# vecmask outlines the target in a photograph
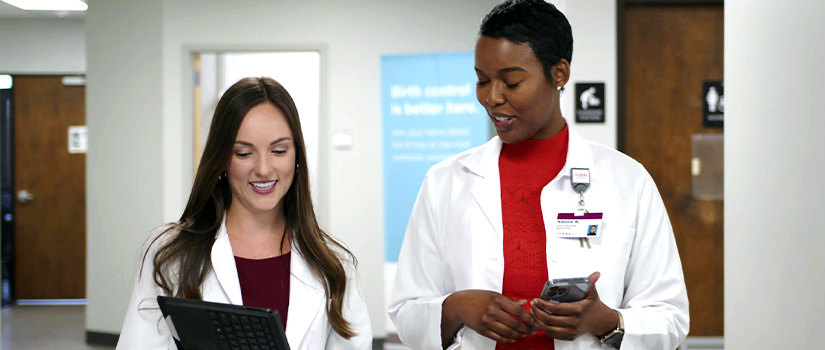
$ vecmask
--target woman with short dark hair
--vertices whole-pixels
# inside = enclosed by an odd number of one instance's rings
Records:
[[[429,169],[413,209],[400,254],[389,312],[403,343],[415,349],[602,349],[604,345],[634,349],[675,349],[689,332],[688,302],[681,265],[670,222],[653,180],[640,163],[608,147],[583,139],[561,115],[559,96],[569,79],[573,45],[571,27],[561,11],[541,0],[511,0],[498,5],[484,18],[475,50],[478,101],[485,109],[498,134],[490,142],[444,160]],[[578,277],[589,287],[579,301],[557,302],[541,294],[546,281]]]

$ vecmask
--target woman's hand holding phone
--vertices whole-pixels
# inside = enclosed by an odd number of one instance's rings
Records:
[[[531,311],[536,329],[544,331],[547,335],[559,340],[572,340],[585,333],[600,334],[606,334],[615,328],[618,322],[618,315],[601,301],[594,285],[600,276],[600,272],[594,272],[588,278],[590,282],[590,287],[583,299],[578,301],[564,302],[545,300],[539,298],[531,300]]]

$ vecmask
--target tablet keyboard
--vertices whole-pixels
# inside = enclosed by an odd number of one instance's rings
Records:
[[[275,342],[269,330],[272,326],[268,324],[268,320],[264,317],[260,317],[231,314],[217,311],[209,311],[210,317],[218,335],[221,349],[234,350],[277,350]]]

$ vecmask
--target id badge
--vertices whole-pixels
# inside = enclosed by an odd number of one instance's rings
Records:
[[[558,213],[554,233],[555,237],[564,238],[592,238],[599,237],[602,225],[603,213]]]

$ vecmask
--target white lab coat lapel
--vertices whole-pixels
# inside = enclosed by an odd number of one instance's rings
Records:
[[[503,239],[503,230],[501,200],[500,177],[498,165],[498,161],[502,145],[500,139],[496,136],[489,141],[477,152],[471,154],[466,158],[459,161],[472,172],[479,176],[480,178],[472,192],[473,197],[497,235],[496,238],[500,243]]]
[[[473,237],[480,238],[494,248],[488,251],[494,251],[499,259],[496,259],[496,268],[491,270],[503,272],[503,221],[502,217],[500,177],[498,164],[502,143],[498,137],[494,137],[475,152],[460,161],[467,169],[480,177],[472,191],[476,203],[495,232],[496,237]],[[593,167],[592,155],[587,141],[580,136],[568,123],[569,132],[568,151],[563,169],[542,191],[541,198],[541,205],[545,220],[558,213],[562,205],[574,205],[564,210],[574,210],[578,196],[572,190],[566,191],[565,186],[569,186],[570,168],[589,168],[592,182],[597,172]],[[490,276],[482,275],[476,279],[483,279],[482,285],[492,290],[501,291],[501,276]],[[551,226],[546,225],[547,235],[547,252],[551,253],[553,239]],[[475,259],[474,263],[486,262],[488,259]],[[562,200],[562,198],[569,196],[571,200]],[[552,262],[548,258],[548,266]],[[548,254],[552,258],[554,254]]]
[[[297,247],[293,244],[290,262],[290,284],[289,311],[287,317],[286,336],[291,348],[296,349],[303,348],[302,342],[316,319],[323,311],[326,299],[323,285],[315,276]]]
[[[591,183],[596,176],[597,171],[594,169],[592,156],[588,142],[580,135],[568,124],[569,132],[568,151],[564,167],[558,176],[552,182],[558,181],[565,176],[570,177],[570,168],[586,168],[590,170],[590,175]]]
[[[236,266],[234,256],[227,232],[224,218],[211,251],[211,260],[214,272],[222,289],[231,303],[237,305],[243,305],[241,290]]]
[[[472,191],[472,195],[499,237],[503,238],[503,230],[501,200],[500,178],[498,162],[502,146],[502,141],[498,137],[494,137],[478,151],[459,161],[472,172],[482,178]],[[559,174],[548,186],[559,181],[566,176],[569,177],[571,168],[590,168],[592,182],[594,173],[592,157],[586,141],[572,129],[568,122],[569,133],[568,152],[564,167]]]
[[[307,263],[296,246],[293,246],[290,261],[290,282],[289,311],[287,315],[287,324],[285,332],[291,348],[298,349],[302,348],[301,344],[324,305],[325,295],[322,283],[312,274]],[[237,305],[243,305],[241,289],[234,256],[225,225],[225,218],[218,231],[211,253],[213,269],[221,288],[231,303]],[[221,301],[216,299],[211,301]]]
[[[571,168],[584,168],[589,169],[592,188],[598,170],[594,169],[592,156],[589,145],[582,137],[571,128],[569,132],[568,150],[564,166],[556,178],[549,183],[543,188],[540,199],[546,234],[546,250],[548,257],[547,262],[549,278],[578,277],[582,275],[581,269],[587,270],[584,266],[577,266],[569,264],[563,268],[557,268],[552,266],[563,261],[565,254],[579,253],[579,239],[556,238],[554,232],[557,214],[561,212],[572,212],[578,208],[579,195],[571,187]],[[589,189],[584,193],[587,200],[586,209],[593,211],[593,189]]]
[[[466,167],[481,178],[473,190],[472,194],[476,202],[495,231],[499,239],[503,239],[503,224],[501,202],[500,176],[498,164],[502,143],[498,137],[494,137],[476,152],[459,161]],[[569,133],[568,152],[564,166],[559,174],[545,189],[557,183],[565,177],[569,177],[571,168],[590,168],[591,182],[594,177],[593,160],[586,141],[572,129],[568,122]],[[546,202],[542,199],[542,208]]]

